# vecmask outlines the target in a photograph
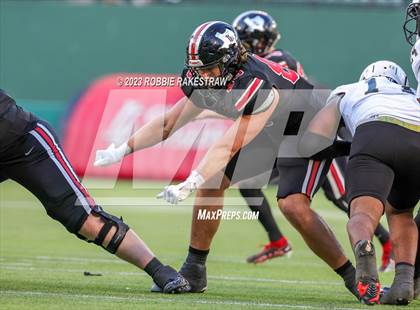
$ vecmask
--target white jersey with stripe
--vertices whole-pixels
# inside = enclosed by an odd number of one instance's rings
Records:
[[[340,112],[348,129],[354,135],[356,129],[360,124],[377,120],[381,117],[392,117],[411,124],[420,125],[420,104],[416,99],[414,90],[392,82],[385,77],[376,77],[368,80],[341,86],[337,88],[331,93],[330,97],[337,95],[342,96],[339,106]]]

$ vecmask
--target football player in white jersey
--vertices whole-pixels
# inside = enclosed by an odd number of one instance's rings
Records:
[[[405,37],[408,43],[412,46],[411,53],[411,57],[412,69],[415,76],[418,82],[420,79],[420,24],[420,0],[413,0],[407,8],[406,14],[406,18],[403,26]],[[417,88],[417,98],[420,98],[420,85]]]
[[[420,0],[413,0],[407,8],[406,14],[406,18],[403,26],[405,37],[408,43],[412,46],[411,53],[411,59],[412,69],[417,81],[420,81],[420,13]],[[420,297],[420,251],[417,252],[415,265],[414,284],[414,298],[417,299]],[[415,218],[416,223],[419,231],[420,231],[420,211]],[[418,83],[417,90],[417,101],[420,97],[420,83]],[[420,248],[420,237],[419,242],[417,247]]]
[[[348,199],[350,203],[350,218],[347,227],[356,260],[356,280],[361,302],[368,304],[382,303],[391,304],[406,304],[413,299],[413,287],[414,267],[418,238],[417,228],[412,215],[413,210],[420,198],[420,103],[416,100],[415,91],[408,87],[407,76],[397,64],[389,61],[378,61],[368,66],[361,75],[359,82],[339,87],[332,92],[327,104],[315,117],[311,123],[308,134],[301,140],[304,147],[309,139],[330,137],[334,137],[337,124],[342,117],[353,137],[345,183],[348,188]],[[380,285],[376,265],[375,249],[371,241],[375,228],[385,210],[388,219],[396,264],[396,271],[394,281],[389,291],[380,298]]]

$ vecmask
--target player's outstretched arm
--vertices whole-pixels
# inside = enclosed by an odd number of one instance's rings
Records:
[[[194,106],[194,105],[186,96],[180,100],[167,112],[163,115],[156,118],[147,123],[143,126],[130,137],[127,142],[117,147],[112,144],[106,150],[97,150],[94,165],[97,166],[106,166],[121,161],[124,156],[138,150],[144,149],[152,146],[168,138],[169,137],[180,128],[196,117],[203,110]]]
[[[187,180],[179,184],[165,187],[164,191],[159,194],[156,198],[163,198],[170,203],[175,204],[185,199],[205,182],[215,175],[224,168],[235,154],[243,147],[252,141],[261,131],[277,106],[279,99],[277,91],[273,89],[274,96],[272,102],[267,110],[254,115],[244,115],[238,118],[219,141],[214,144],[208,151],[196,169],[190,175]]]

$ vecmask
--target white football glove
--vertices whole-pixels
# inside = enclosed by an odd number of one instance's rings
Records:
[[[118,162],[122,160],[124,156],[132,152],[131,148],[126,144],[128,143],[125,143],[116,148],[114,144],[111,144],[107,149],[103,150],[97,150],[96,152],[96,156],[94,164],[94,166],[105,166]]]
[[[180,201],[182,201],[189,197],[199,187],[205,182],[203,178],[197,171],[192,171],[189,177],[183,182],[179,184],[175,185],[166,186],[162,192],[157,195],[157,198],[162,198],[168,202],[172,204],[176,204]]]

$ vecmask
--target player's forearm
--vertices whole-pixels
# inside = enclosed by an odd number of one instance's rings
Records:
[[[229,162],[238,150],[235,149],[232,145],[228,145],[223,143],[218,143],[208,150],[207,154],[205,156],[201,161],[195,170],[201,175],[204,180],[208,180],[218,172],[222,170]]]
[[[185,97],[183,97],[164,115],[153,120],[146,124],[141,128],[129,139],[127,143],[132,152],[150,147],[170,137],[175,132],[197,116],[201,111],[201,109],[195,108],[193,104]]]
[[[127,144],[130,148],[132,153],[133,152],[153,146],[162,141],[166,139],[170,136],[171,129],[166,123],[166,127],[164,117],[160,117],[146,124],[137,131],[131,136],[127,142]]]
[[[251,142],[264,128],[267,121],[274,111],[278,103],[278,94],[275,92],[273,102],[267,110],[256,115],[252,115],[240,117],[217,143],[212,146],[208,151],[206,155],[195,170],[206,180],[207,180],[224,168],[240,149]]]

